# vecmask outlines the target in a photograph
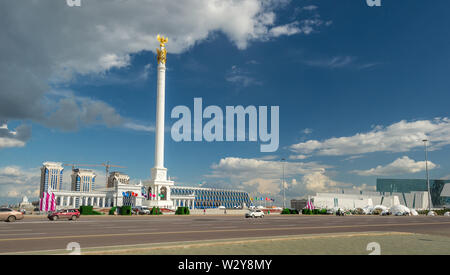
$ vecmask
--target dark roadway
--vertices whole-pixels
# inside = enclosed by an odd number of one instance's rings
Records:
[[[76,221],[61,221],[53,222],[40,217],[27,217],[23,220],[12,223],[0,222],[0,253],[26,252],[65,249],[69,242],[80,242],[81,248],[158,243],[174,243],[182,241],[195,241],[221,239],[280,236],[310,234],[357,232],[403,232],[429,234],[450,237],[450,217],[392,217],[370,216],[349,216],[345,217],[327,216],[277,216],[273,215],[260,219],[248,219],[238,216],[162,216],[116,217],[112,216],[92,217],[83,217]]]

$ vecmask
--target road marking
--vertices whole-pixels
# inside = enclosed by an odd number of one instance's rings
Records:
[[[395,224],[382,224],[360,225],[329,226],[309,227],[291,227],[259,228],[231,229],[207,230],[184,231],[166,232],[154,232],[132,233],[118,233],[106,234],[84,235],[55,236],[44,237],[38,238],[16,238],[0,239],[0,242],[16,241],[39,240],[64,239],[87,238],[111,237],[128,236],[151,235],[181,234],[207,233],[218,232],[222,232],[265,231],[269,231],[274,230],[274,231],[298,229],[299,230],[303,229],[304,230],[342,228],[360,228],[375,227],[400,226],[431,225],[442,225],[446,224],[450,225],[450,222],[435,222],[431,223],[417,223]]]
[[[9,236],[24,235],[44,235],[47,233],[19,233],[15,234],[13,233],[11,234],[1,234],[0,236]]]

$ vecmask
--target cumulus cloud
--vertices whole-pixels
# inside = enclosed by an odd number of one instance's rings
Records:
[[[231,69],[227,74],[225,78],[228,82],[232,83],[239,87],[243,87],[243,88],[255,85],[262,85],[262,82],[258,80],[251,76],[250,75],[248,71],[242,69],[235,65],[231,67]]]
[[[308,191],[319,192],[325,192],[333,190],[340,186],[346,186],[345,184],[338,182],[337,182],[333,180],[324,173],[324,171],[316,171],[318,172],[309,173],[303,176],[302,181]]]
[[[19,147],[24,147],[26,143],[29,139],[31,135],[31,127],[30,127],[26,125],[21,125],[14,130],[16,131],[13,131],[8,129],[7,121],[5,119],[4,121],[0,121],[0,149],[4,148]]]
[[[40,172],[39,168],[31,169],[24,169],[18,166],[8,166],[0,168],[0,191],[1,197],[15,198],[20,198],[26,196],[33,198],[37,198],[39,194]]]
[[[242,189],[250,193],[265,194],[269,194],[278,200],[282,198],[282,190],[283,166],[280,161],[229,157],[221,159],[218,163],[211,166],[212,172],[205,176],[208,180],[205,186],[214,187]],[[316,181],[309,176],[303,179],[311,179],[307,182],[311,188],[306,188],[306,182],[300,179],[305,175],[323,175],[322,180],[326,177],[326,170],[333,167],[313,162],[285,162],[284,167],[285,185],[287,197],[293,197],[302,196],[308,193],[312,193],[318,189],[311,186]],[[334,181],[330,180],[317,184],[327,186]]]
[[[437,118],[433,120],[406,121],[404,120],[386,127],[378,126],[366,133],[359,133],[353,136],[335,138],[331,138],[323,141],[311,140],[292,145],[290,149],[294,152],[301,154],[312,154],[328,156],[355,155],[376,152],[407,152],[413,149],[425,146],[421,140],[426,139],[430,140],[430,150],[437,150],[449,144],[450,144],[450,118]]]
[[[221,32],[240,49],[245,49],[254,41],[265,41],[276,35],[291,35],[295,33],[293,25],[276,29],[276,10],[289,4],[289,0],[244,0],[240,1],[228,0],[195,0],[175,1],[153,0],[106,0],[84,1],[81,7],[69,8],[64,1],[45,0],[39,1],[24,0],[26,1],[0,1],[0,57],[2,61],[0,67],[0,119],[20,120],[27,119],[62,129],[75,128],[84,123],[102,123],[108,126],[123,125],[121,118],[108,104],[96,100],[88,101],[76,98],[68,98],[53,100],[48,94],[55,85],[71,83],[75,76],[102,73],[113,68],[122,68],[130,65],[131,55],[143,51],[155,51],[158,45],[155,38],[158,33],[169,36],[169,53],[176,54],[181,53],[210,37],[217,32]],[[251,80],[230,75],[230,80],[250,85]],[[63,111],[66,107],[75,112],[73,116]],[[308,25],[315,26],[311,23],[303,23],[298,26]],[[144,77],[151,68],[147,66]],[[55,111],[49,113],[48,105]]]
[[[416,173],[421,172],[426,170],[426,165],[425,161],[416,161],[406,156],[404,156],[385,166],[380,165],[374,168],[367,170],[356,170],[351,172],[363,176],[385,176],[407,174]],[[429,169],[433,169],[437,167],[437,165],[429,161],[428,166]]]

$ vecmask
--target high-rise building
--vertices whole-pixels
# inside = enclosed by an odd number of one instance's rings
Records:
[[[52,162],[44,162],[41,171],[40,193],[40,197],[42,197],[43,193],[48,191],[49,187],[53,190],[55,191],[62,190],[63,178],[63,173],[64,167],[63,169],[62,163]]]
[[[72,191],[87,192],[91,192],[95,190],[95,180],[96,176],[93,170],[81,169],[73,169],[72,178]]]
[[[130,177],[127,175],[120,172],[111,172],[108,178],[108,183],[107,188],[114,188],[118,183],[123,184],[129,184],[130,182]]]

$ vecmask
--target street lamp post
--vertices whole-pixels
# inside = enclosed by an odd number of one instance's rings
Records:
[[[282,180],[283,192],[283,209],[287,208],[286,207],[285,194],[285,175],[284,166],[285,160],[286,159],[282,158],[282,164],[283,176]]]
[[[428,140],[426,139],[423,140],[425,147],[425,152],[426,168],[426,172],[427,184],[429,200],[429,211],[431,211],[431,203],[432,205],[431,196],[430,183],[429,178],[428,161],[428,146],[427,144]]]

